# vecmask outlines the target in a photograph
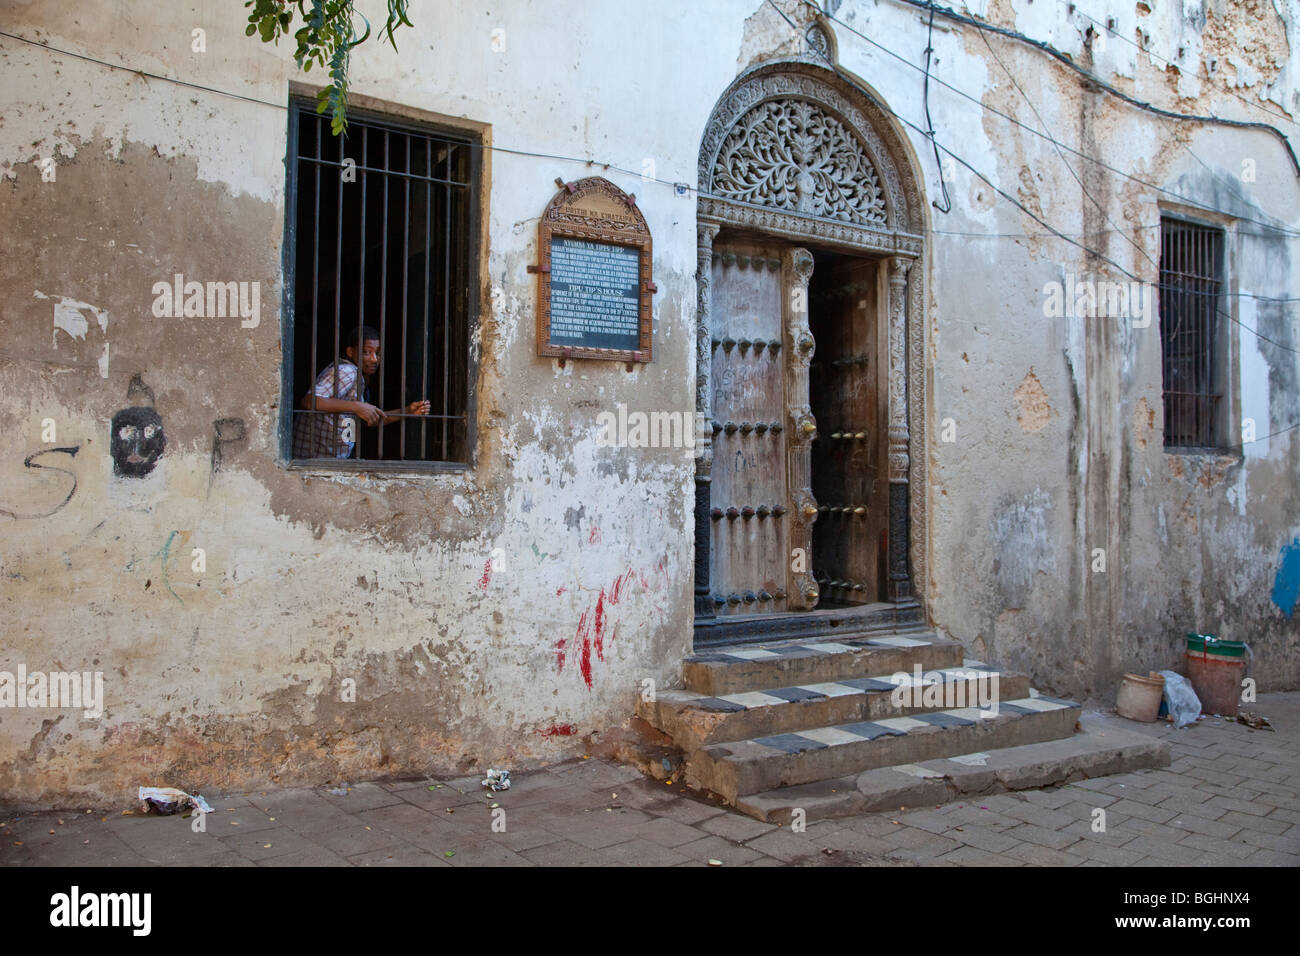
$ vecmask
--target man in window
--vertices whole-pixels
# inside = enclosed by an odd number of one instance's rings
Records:
[[[312,391],[305,394],[299,406],[303,409],[346,414],[312,414],[296,416],[293,455],[297,459],[350,457],[356,441],[358,417],[371,426],[387,425],[398,421],[401,414],[417,415],[428,414],[431,406],[428,400],[418,400],[401,409],[385,412],[370,403],[366,380],[379,368],[381,343],[378,331],[368,325],[359,330],[353,329],[345,351],[346,360],[337,360],[321,372]],[[358,352],[360,352],[361,374],[357,373]]]

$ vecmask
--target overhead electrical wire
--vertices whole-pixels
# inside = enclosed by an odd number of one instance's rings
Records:
[[[1098,158],[1059,141],[1029,125],[932,74],[931,79],[965,99],[985,110],[1068,152],[1126,179],[1207,212],[1228,216],[1240,221],[1253,223],[1291,238],[1300,238],[1300,231],[1287,229],[1270,222],[1206,207],[1197,200],[1113,166]],[[805,5],[817,11],[818,15],[834,23],[917,72],[923,72],[922,68],[909,59],[833,16],[821,12],[819,7],[811,0],[799,0]],[[823,55],[832,69],[840,71],[839,65]],[[1000,29],[992,31],[1012,36],[1020,35]],[[977,21],[969,21],[977,27],[984,26]],[[911,4],[914,0],[898,0]],[[935,7],[939,12],[945,8]],[[1029,41],[1036,46],[1038,41]],[[1178,117],[1184,114],[1171,114]]]

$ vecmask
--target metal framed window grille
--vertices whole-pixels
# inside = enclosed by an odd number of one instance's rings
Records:
[[[292,100],[290,111],[286,252],[284,439],[290,461],[353,470],[393,467],[441,470],[470,463],[472,404],[470,343],[478,225],[476,203],[482,153],[474,139],[350,109],[347,137],[332,136],[328,118],[317,114],[313,102]],[[380,424],[371,425],[352,403],[366,403],[386,413]]]
[[[1225,444],[1223,394],[1225,345],[1221,318],[1224,269],[1224,231],[1219,229],[1162,216],[1159,297],[1163,384],[1164,442],[1165,448],[1217,448]]]

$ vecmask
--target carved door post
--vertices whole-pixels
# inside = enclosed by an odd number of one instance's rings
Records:
[[[889,264],[889,352],[888,375],[889,415],[888,440],[889,497],[888,570],[887,597],[896,602],[910,599],[913,594],[908,563],[909,539],[909,468],[910,464],[907,398],[907,278],[912,262],[904,257],[893,257]]]
[[[788,461],[791,523],[788,542],[791,554],[785,556],[791,567],[789,582],[790,607],[812,609],[817,603],[820,595],[811,570],[812,550],[812,523],[817,519],[818,509],[811,487],[811,444],[817,429],[809,401],[809,367],[817,346],[809,328],[808,287],[814,264],[813,255],[806,249],[797,247],[786,252],[785,312],[788,361],[786,366],[787,384],[787,416],[789,427]],[[804,557],[801,570],[796,570],[792,557],[798,549]]]
[[[695,541],[695,576],[694,603],[696,620],[711,619],[715,616],[710,587],[710,509],[713,454],[711,422],[711,374],[712,358],[710,324],[712,261],[713,240],[720,228],[715,224],[701,223],[697,229],[697,331],[696,410]]]

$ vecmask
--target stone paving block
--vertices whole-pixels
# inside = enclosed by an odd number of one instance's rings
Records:
[[[226,847],[255,862],[296,852],[304,851],[317,846],[314,842],[288,828],[281,828],[273,832],[265,831],[243,833],[232,836],[224,836],[219,838]]]
[[[1018,806],[1008,808],[1005,812],[1007,816],[1026,823],[1031,823],[1050,830],[1059,829],[1076,821],[1073,816],[1028,802],[1024,802]]]
[[[1153,857],[1185,865],[1191,863],[1203,855],[1202,851],[1190,846],[1143,836],[1139,836],[1126,845],[1126,849],[1142,854],[1144,858]]]
[[[692,858],[676,849],[645,839],[634,839],[606,847],[596,852],[600,860],[607,865],[638,867],[668,867],[690,862]]]
[[[487,837],[477,837],[472,839],[453,842],[443,853],[444,858],[452,867],[509,866],[536,866],[533,862],[503,845]]]
[[[1262,807],[1252,802],[1237,797],[1225,796],[1215,796],[1208,801],[1212,806],[1220,808],[1226,811],[1233,811],[1261,817],[1267,816],[1271,811],[1271,807]]]
[[[710,859],[720,860],[724,866],[739,866],[759,858],[764,854],[747,846],[741,846],[717,836],[711,836],[689,843],[680,845],[674,848],[674,852],[684,855],[690,860],[707,864]]]
[[[927,839],[913,845],[901,846],[890,852],[889,857],[902,859],[924,864],[933,862],[944,855],[963,846],[963,844],[944,836],[930,834]]]
[[[355,813],[366,810],[400,803],[403,799],[400,795],[388,791],[374,783],[363,782],[347,786],[345,795],[337,795],[330,792],[332,788],[320,789],[316,791],[321,797],[339,809],[349,813]]]
[[[877,837],[846,828],[820,837],[818,841],[823,847],[861,856],[877,858],[886,856],[895,846]]]
[[[724,814],[712,817],[698,824],[699,829],[738,843],[778,829],[774,826],[734,812],[728,812]]]
[[[802,836],[791,833],[787,830],[781,829],[747,841],[746,846],[763,854],[787,862],[794,859],[809,856],[819,849]]]
[[[356,854],[348,858],[351,865],[359,867],[409,867],[450,866],[445,858],[438,854],[407,844],[400,844],[393,847]]]
[[[1300,824],[1300,809],[1294,809],[1300,806],[1300,801],[1287,806],[1280,806],[1271,811],[1266,818],[1286,822],[1292,825]]]
[[[629,839],[645,839],[670,848],[679,846],[700,839],[707,834],[693,827],[665,817],[658,817],[631,828]]]
[[[401,801],[425,810],[438,811],[449,807],[456,808],[484,803],[484,798],[477,793],[465,794],[445,784],[430,784],[425,786],[405,789],[392,793]],[[430,786],[437,787],[430,791]]]
[[[680,798],[675,800],[663,800],[642,805],[640,809],[654,816],[666,817],[688,825],[695,824],[727,812],[727,808],[723,805],[703,803],[695,799]]]
[[[353,821],[349,826],[318,831],[310,834],[309,838],[316,844],[348,858],[361,853],[400,846],[403,842],[402,838],[382,828]]]
[[[1062,866],[1078,866],[1083,862],[1083,858],[1072,853],[1033,844],[1021,844],[1006,851],[1006,855],[1032,865],[1057,867]]]
[[[632,767],[593,759],[579,762],[566,769],[556,771],[556,776],[561,777],[565,783],[584,787],[590,790],[616,790],[619,785],[643,778],[641,772]]]
[[[1300,865],[1300,854],[1286,854],[1267,849],[1261,849],[1243,862],[1247,865],[1258,866],[1285,867],[1293,868]]]
[[[1097,840],[1083,839],[1069,848],[1070,853],[1092,861],[1099,862],[1112,866],[1133,866],[1144,854],[1119,846],[1112,845]]]
[[[1027,823],[1004,831],[1010,837],[1054,850],[1061,850],[1076,842],[1079,838],[1070,834]]]
[[[997,853],[992,853],[967,844],[945,854],[936,861],[942,863],[948,863],[960,866],[997,867],[1015,867],[1021,865],[1021,862]]]
[[[228,811],[217,811],[207,817],[206,824],[208,833],[223,835],[242,832],[251,832],[263,829],[273,828],[283,824],[280,820],[272,821],[267,813],[254,807],[243,807]]]
[[[521,852],[521,856],[538,866],[556,867],[571,866],[609,866],[609,861],[599,856],[590,849],[572,841],[565,839],[543,845]]]
[[[1243,860],[1255,853],[1257,848],[1248,843],[1197,833],[1189,833],[1178,841],[1179,845],[1195,848],[1207,853],[1216,855],[1226,865]]]
[[[1164,823],[1177,815],[1176,811],[1171,809],[1164,809],[1144,803],[1132,798],[1125,798],[1111,805],[1107,810],[1108,816],[1112,815],[1130,817],[1156,823]]]
[[[1231,823],[1226,823],[1219,819],[1207,819],[1192,813],[1181,813],[1168,823],[1167,826],[1186,831],[1216,838],[1225,839],[1233,837],[1241,828]]]
[[[1020,841],[1004,833],[975,826],[968,826],[958,830],[951,830],[945,835],[960,842],[991,854],[1000,854],[1014,846],[1018,845]]]
[[[941,834],[958,824],[951,820],[931,809],[914,812],[909,811],[898,816],[899,821],[906,826],[916,827],[935,834]]]
[[[1285,832],[1290,825],[1283,821],[1235,810],[1231,810],[1220,817],[1220,822],[1230,825],[1236,824],[1243,828],[1270,834],[1277,835]]]
[[[341,867],[353,865],[344,857],[324,847],[313,845],[279,856],[257,860],[257,865],[263,867]]]
[[[1029,803],[1055,810],[1061,808],[1076,799],[1076,795],[1066,788],[1032,791],[1026,791],[1022,794]]]

